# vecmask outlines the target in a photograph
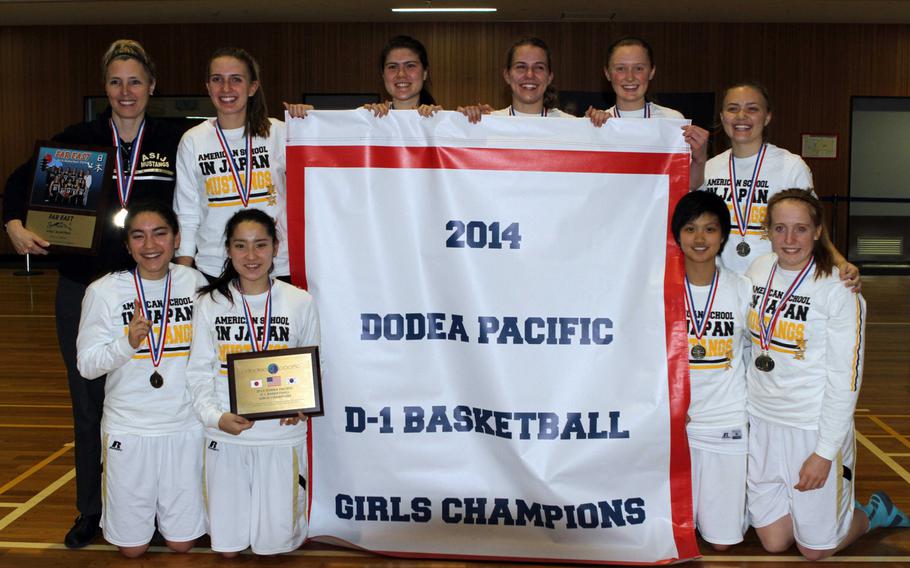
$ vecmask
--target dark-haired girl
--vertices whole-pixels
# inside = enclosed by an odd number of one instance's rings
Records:
[[[251,208],[236,212],[227,223],[224,245],[228,259],[220,276],[202,290],[195,317],[195,327],[187,378],[197,414],[205,426],[205,493],[212,548],[229,558],[250,546],[255,554],[279,554],[299,548],[306,536],[306,451],[307,419],[300,417],[251,421],[230,412],[226,354],[316,345],[319,341],[319,325],[314,301],[308,293],[271,276],[274,258],[280,253],[276,224],[266,212]]]
[[[416,110],[423,116],[430,116],[442,108],[429,92],[429,60],[426,49],[421,42],[410,36],[401,35],[391,39],[381,52],[379,63],[379,69],[383,82],[385,91],[392,100],[380,103],[368,104],[364,106],[378,116],[384,116],[391,110]]]
[[[504,116],[527,117],[576,118],[556,107],[558,100],[556,89],[553,85],[554,75],[552,68],[552,52],[544,41],[535,37],[526,37],[515,42],[507,51],[503,71],[503,78],[511,92],[511,104],[505,108],[493,111],[489,104],[482,103],[460,107],[456,110],[465,114],[472,123],[478,122],[484,114]]]
[[[180,143],[177,164],[178,175],[174,204],[183,232],[176,262],[195,266],[210,278],[221,272],[226,258],[222,237],[225,223],[236,211],[248,208],[261,209],[277,220],[279,235],[283,240],[286,228],[285,127],[283,122],[269,118],[260,78],[259,65],[249,53],[239,48],[222,48],[213,53],[207,65],[206,82],[208,93],[216,109],[216,118],[203,122],[185,133]],[[278,276],[289,276],[288,251],[282,250],[276,260],[275,271]]]
[[[706,163],[704,189],[721,196],[728,204],[733,229],[731,246],[726,247],[721,257],[724,266],[738,273],[744,273],[756,258],[771,252],[771,244],[764,227],[769,199],[778,192],[790,188],[812,189],[813,183],[812,174],[805,162],[798,156],[767,142],[767,128],[772,119],[772,106],[767,90],[755,82],[743,82],[732,86],[724,91],[720,113],[720,120],[731,147],[726,151],[714,157]],[[840,254],[829,240],[825,239],[825,243],[829,246],[840,276],[848,286],[858,290],[860,285],[859,271]]]
[[[176,217],[168,204],[147,201],[133,204],[125,220],[124,242],[136,266],[132,270],[112,272],[89,285],[83,301],[77,344],[78,370],[89,381],[107,375],[102,423],[104,486],[101,523],[106,541],[116,545],[127,558],[144,554],[157,527],[170,549],[186,553],[206,530],[202,496],[202,428],[195,416],[186,386],[186,368],[193,329],[193,308],[197,290],[206,280],[193,268],[170,264],[180,239]]]
[[[740,542],[746,529],[746,484],[747,438],[745,359],[749,344],[747,334],[747,311],[751,293],[750,283],[746,278],[716,265],[716,258],[727,242],[730,232],[730,224],[725,204],[721,198],[706,192],[692,192],[683,197],[676,206],[671,223],[672,232],[685,257],[685,299],[688,335],[688,353],[691,396],[687,427],[692,467],[693,511],[696,526],[703,539],[720,551]]]
[[[810,190],[788,189],[777,192],[768,202],[765,223],[774,253],[758,257],[746,274],[753,287],[749,323],[752,338],[751,361],[747,364],[748,408],[750,425],[748,479],[749,515],[764,548],[770,552],[782,552],[794,544],[808,560],[819,560],[840,551],[872,528],[910,526],[910,521],[883,492],[875,492],[866,507],[854,503],[855,455],[854,411],[863,378],[866,305],[862,296],[843,287],[823,227],[822,206]]]

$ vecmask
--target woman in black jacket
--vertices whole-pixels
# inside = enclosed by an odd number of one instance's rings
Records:
[[[58,342],[67,370],[74,420],[77,497],[76,504],[80,514],[64,541],[69,548],[86,546],[97,532],[101,511],[101,452],[100,424],[104,394],[104,379],[89,381],[79,375],[76,365],[76,340],[83,296],[87,285],[98,276],[127,266],[131,259],[122,243],[120,226],[131,201],[153,199],[170,204],[173,198],[177,147],[181,134],[179,129],[165,122],[146,116],[146,105],[155,88],[155,67],[142,46],[134,40],[116,40],[101,59],[105,89],[111,108],[91,122],[72,125],[52,139],[60,143],[116,147],[114,181],[106,212],[102,211],[97,220],[103,225],[100,248],[96,256],[61,254],[59,265],[60,276],[56,296],[56,322]],[[3,224],[17,253],[46,255],[49,243],[25,227],[29,181],[35,166],[34,161],[21,165],[7,180],[4,196]]]

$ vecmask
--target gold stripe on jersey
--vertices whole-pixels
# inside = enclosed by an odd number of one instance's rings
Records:
[[[106,481],[109,470],[107,466],[108,464],[109,434],[105,433],[103,435],[102,447],[103,451],[101,456],[102,462],[101,496],[102,503],[107,502],[107,483]]]
[[[841,509],[845,479],[843,473],[843,451],[839,449],[835,459],[835,470],[837,482],[836,490],[836,519],[840,519],[843,511]]]
[[[186,348],[179,351],[165,353],[161,356],[164,358],[183,357],[187,357],[190,349]],[[137,354],[133,356],[133,360],[141,360],[150,359],[150,355],[147,351],[142,354]]]
[[[855,392],[858,388],[858,384],[860,375],[861,353],[863,325],[864,314],[863,313],[863,306],[858,294],[854,294],[854,300],[856,304],[856,321],[855,342],[853,350],[851,385],[851,392]]]
[[[300,493],[299,486],[299,458],[295,447],[288,447],[292,454],[293,472],[291,483],[292,481],[292,493],[291,493],[293,501],[292,508],[292,512],[291,527],[295,527],[301,510],[299,497]]]
[[[207,486],[207,477],[206,473],[207,461],[207,445],[203,443],[202,448],[203,455],[202,464],[202,490],[203,502],[206,515],[208,518],[209,512],[209,506]]]
[[[727,369],[731,366],[727,363],[709,363],[705,364],[700,361],[690,359],[689,363],[690,365],[690,371],[714,370]]]
[[[769,345],[769,350],[789,355],[798,356],[804,354],[804,349],[800,349],[798,345],[790,346],[779,346],[773,343]],[[756,345],[760,345],[760,341],[752,332],[751,337],[752,343]]]

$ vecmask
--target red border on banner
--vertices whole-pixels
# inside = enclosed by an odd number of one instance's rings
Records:
[[[682,253],[675,243],[670,226],[673,211],[678,200],[689,191],[689,153],[668,153],[439,147],[359,146],[288,146],[286,152],[288,244],[292,282],[307,288],[305,260],[305,169],[309,167],[427,169],[513,170],[516,163],[522,163],[522,171],[661,175],[669,175],[669,195],[667,217],[666,260],[664,290],[670,414],[670,487],[673,530],[678,559],[665,559],[651,564],[665,564],[673,561],[696,558],[700,555],[695,538],[691,493],[691,468],[685,422],[690,397],[687,349],[688,343],[682,289],[685,273]],[[616,564],[620,562],[484,556],[373,551],[379,554],[411,558],[446,558],[583,563],[590,564]],[[312,463],[312,421],[308,434],[308,488],[307,519],[310,515],[314,483]]]

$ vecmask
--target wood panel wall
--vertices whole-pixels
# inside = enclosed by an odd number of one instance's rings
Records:
[[[628,34],[644,36],[653,44],[658,71],[652,90],[679,92],[718,91],[741,78],[754,78],[766,84],[775,100],[770,141],[798,153],[801,132],[838,134],[838,159],[809,161],[820,196],[848,194],[850,96],[910,96],[910,25],[753,24],[455,23],[394,24],[386,23],[291,23],[283,24],[27,27],[0,27],[0,180],[30,156],[35,139],[47,137],[82,118],[83,96],[103,94],[98,60],[110,42],[125,35],[141,41],[158,64],[158,94],[203,94],[204,65],[210,52],[223,45],[241,45],[260,61],[268,104],[276,116],[282,100],[297,100],[303,92],[379,92],[378,53],[389,37],[405,32],[423,40],[430,54],[432,93],[447,108],[482,100],[501,106],[509,99],[500,75],[505,50],[520,35],[538,35],[554,48],[556,87],[567,90],[609,89],[601,71],[606,46],[617,37]],[[837,220],[839,247],[845,248],[846,207],[841,207]],[[5,239],[0,239],[0,254],[12,251]]]

